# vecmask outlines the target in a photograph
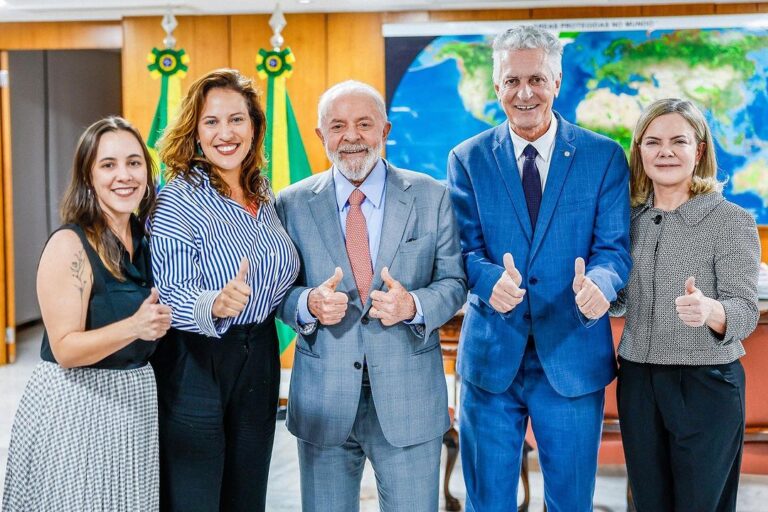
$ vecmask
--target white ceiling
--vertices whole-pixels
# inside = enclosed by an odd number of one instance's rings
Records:
[[[170,7],[176,15],[234,14],[264,13],[273,12],[276,0],[41,0],[0,0],[0,21],[113,20],[128,16],[161,15]],[[280,0],[280,5],[285,13],[308,12],[402,11],[413,10],[519,8],[577,6],[591,5],[598,6],[699,3],[703,0],[480,0],[476,1],[458,0]],[[745,0],[708,0],[714,3],[736,3]],[[764,0],[757,3],[768,3]]]

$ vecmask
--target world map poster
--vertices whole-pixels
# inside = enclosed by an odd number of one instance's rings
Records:
[[[751,16],[723,16],[577,20],[528,22],[557,34],[564,44],[562,87],[553,107],[567,120],[610,137],[620,143],[628,154],[633,128],[643,108],[656,99],[671,97],[691,99],[703,110],[713,133],[719,169],[717,178],[725,182],[724,196],[753,213],[758,224],[768,224],[768,15]],[[448,152],[459,142],[506,120],[493,88],[491,43],[494,35],[519,22],[495,23],[385,24],[388,115],[393,126],[387,144],[387,158],[395,165],[423,172],[445,181]]]

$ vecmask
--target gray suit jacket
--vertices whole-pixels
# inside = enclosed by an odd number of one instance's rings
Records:
[[[301,264],[299,277],[278,308],[278,317],[299,332],[297,309],[299,296],[308,287],[318,286],[332,275],[338,265],[345,275],[337,290],[348,294],[349,306],[341,323],[331,326],[320,325],[310,334],[298,334],[289,395],[287,426],[295,436],[317,446],[338,446],[346,441],[352,429],[360,396],[362,371],[357,364],[367,360],[373,397],[382,431],[390,444],[400,447],[421,443],[442,435],[448,429],[447,398],[438,329],[454,315],[466,299],[466,287],[456,226],[447,189],[429,176],[388,166],[383,225],[372,289],[383,289],[380,273],[384,266],[389,267],[391,275],[419,298],[424,317],[424,332],[402,323],[385,328],[379,320],[366,317],[372,301],[361,303],[347,255],[337,207],[333,178],[330,171],[312,176],[282,191],[277,198],[277,212],[299,253]]]

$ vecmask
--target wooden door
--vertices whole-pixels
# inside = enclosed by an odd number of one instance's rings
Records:
[[[15,359],[15,313],[14,302],[15,292],[14,288],[12,202],[11,146],[10,113],[10,94],[8,74],[9,61],[7,51],[0,51],[0,209],[0,330],[0,364],[12,363]]]

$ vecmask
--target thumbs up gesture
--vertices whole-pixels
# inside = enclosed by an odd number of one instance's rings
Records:
[[[335,291],[343,277],[342,269],[336,266],[334,274],[330,278],[314,289],[309,293],[307,306],[311,314],[323,325],[334,325],[340,322],[343,318],[347,309],[348,303],[348,296],[344,293]]]
[[[134,321],[135,331],[135,338],[149,341],[158,339],[164,335],[170,327],[171,321],[171,307],[159,303],[159,293],[157,289],[153,287],[149,296],[145,299],[136,312],[132,317]]]
[[[212,315],[217,318],[236,317],[241,313],[248,301],[251,291],[251,287],[246,283],[246,279],[249,267],[248,260],[244,257],[241,261],[236,276],[226,284],[214,301],[212,308]]]
[[[391,276],[387,267],[383,267],[381,273],[382,281],[388,290],[386,292],[379,290],[372,291],[370,295],[372,302],[372,306],[369,311],[370,318],[378,318],[384,326],[390,326],[403,321],[409,321],[413,319],[417,311],[413,297],[403,285]]]
[[[513,256],[509,253],[504,253],[503,260],[505,270],[493,288],[489,303],[498,313],[506,313],[512,310],[523,300],[526,290],[521,288],[522,276],[515,266]]]
[[[583,258],[579,257],[575,259],[574,270],[574,277],[572,285],[576,303],[581,313],[586,317],[590,319],[597,319],[601,317],[608,311],[610,304],[600,289],[590,278],[585,275],[585,262]]]
[[[699,327],[707,323],[713,310],[712,299],[707,298],[695,285],[695,278],[692,276],[685,281],[685,293],[675,299],[676,309],[678,315],[685,325],[692,327]]]

